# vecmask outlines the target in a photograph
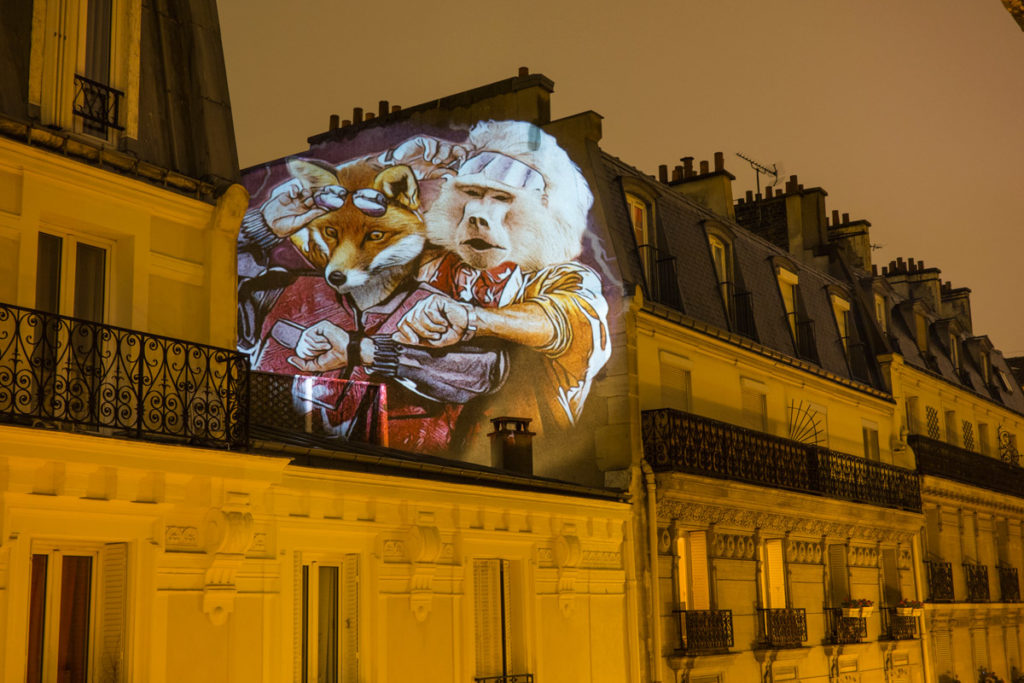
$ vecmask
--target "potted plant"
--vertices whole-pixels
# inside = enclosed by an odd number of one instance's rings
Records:
[[[917,600],[904,598],[899,601],[896,606],[896,614],[900,616],[919,616],[922,612],[923,604]]]
[[[865,617],[870,615],[873,611],[873,603],[870,599],[849,599],[845,600],[841,603],[842,613],[844,617]]]

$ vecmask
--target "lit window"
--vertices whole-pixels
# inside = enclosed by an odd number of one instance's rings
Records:
[[[89,243],[68,235],[59,236],[39,232],[36,283],[36,308],[48,312],[61,314],[102,323],[105,317],[108,265],[108,247]]]
[[[788,324],[795,340],[797,333],[797,326],[798,276],[794,273],[781,267],[778,272],[778,282]]]
[[[983,349],[980,355],[982,375],[986,384],[991,384],[991,364],[990,359]]]
[[[349,555],[342,562],[312,561],[303,564],[301,570],[301,650],[300,683],[356,683],[358,671],[358,555]]]
[[[632,226],[636,240],[637,245],[641,247],[650,246],[649,241],[650,237],[649,208],[648,204],[637,196],[628,193],[626,197]]]
[[[840,338],[844,351],[848,351],[850,328],[850,303],[842,297],[832,294],[831,299],[832,307]]]
[[[878,430],[878,424],[866,421],[862,425],[862,437],[864,449],[864,455],[867,460],[880,461],[880,450]]]
[[[961,369],[960,366],[959,341],[954,333],[950,332],[949,335],[949,352],[951,364],[953,365],[954,370],[958,371]]]
[[[764,602],[764,607],[771,609],[787,608],[787,585],[783,554],[782,539],[767,539],[763,547],[762,579]]]
[[[732,282],[732,262],[729,244],[716,235],[709,235],[708,241],[717,280],[727,315],[731,313],[732,298],[731,294]]]
[[[848,547],[844,544],[829,544],[828,549],[828,560],[830,584],[829,593],[832,606],[837,607],[850,598],[849,573],[847,560],[848,556]]]
[[[884,295],[875,293],[874,297],[875,317],[883,333],[888,333],[888,321],[886,300]]]
[[[27,623],[26,682],[113,680],[124,670],[123,653],[125,649],[127,545],[122,542],[99,546],[77,546],[66,544],[34,544],[30,561],[29,612]]]
[[[500,559],[475,559],[473,563],[473,593],[475,634],[476,677],[511,676],[517,672],[522,673],[525,668],[523,648],[517,644],[521,643],[522,618],[513,595],[520,593],[511,571],[513,563]]]
[[[676,564],[676,586],[681,607],[685,610],[711,610],[710,598],[711,594],[709,580],[710,576],[707,552],[707,531],[692,531],[682,535],[676,542],[677,553]]]
[[[1009,378],[1002,368],[996,367],[995,370],[995,374],[1003,390],[1012,393],[1012,384]]]
[[[923,314],[919,313],[915,315],[915,340],[919,351],[923,354],[927,354],[928,350],[928,322],[926,318]]]

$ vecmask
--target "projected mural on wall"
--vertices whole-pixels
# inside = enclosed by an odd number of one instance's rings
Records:
[[[239,242],[239,346],[250,355],[253,370],[287,378],[291,416],[305,431],[333,438],[374,442],[403,450],[443,455],[473,439],[484,439],[490,416],[528,416],[548,432],[579,429],[595,379],[610,358],[608,277],[599,275],[599,244],[588,227],[593,196],[583,175],[552,136],[525,122],[489,121],[464,129],[417,131],[409,125],[372,128],[349,141],[325,144],[306,153],[245,172],[252,199]]]

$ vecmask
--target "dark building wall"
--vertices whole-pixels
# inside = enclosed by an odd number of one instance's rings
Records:
[[[0,0],[0,113],[21,120],[27,120],[28,79],[30,56],[33,3],[29,0]]]

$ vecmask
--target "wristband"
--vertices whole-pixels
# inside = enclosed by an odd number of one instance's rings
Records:
[[[460,340],[463,342],[471,340],[475,335],[477,331],[477,316],[474,305],[468,304],[466,305],[467,315],[467,326]]]
[[[348,367],[353,367],[362,364],[361,342],[364,337],[356,333],[351,333],[346,350],[347,363]]]

